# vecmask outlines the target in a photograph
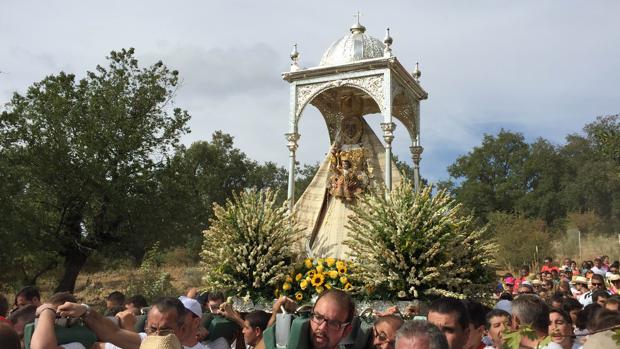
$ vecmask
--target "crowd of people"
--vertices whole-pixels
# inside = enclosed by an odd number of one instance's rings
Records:
[[[612,333],[620,327],[620,279],[618,261],[611,263],[605,256],[583,263],[580,268],[573,260],[565,259],[562,265],[554,265],[552,258],[547,258],[541,269],[532,274],[528,265],[521,268],[517,277],[507,272],[498,283],[493,308],[476,301],[443,297],[432,301],[424,313],[404,315],[396,306],[375,314],[374,322],[363,341],[343,341],[353,335],[362,336],[356,317],[359,311],[349,293],[335,289],[325,290],[304,315],[308,318],[298,344],[289,344],[288,348],[334,349],[338,347],[349,349],[502,349],[511,330],[530,334],[519,337],[519,348],[573,349],[584,348],[620,348]],[[180,297],[164,297],[150,304],[140,294],[127,298],[120,291],[113,292],[107,297],[105,310],[101,312],[86,304],[80,303],[71,293],[57,293],[44,300],[35,287],[29,286],[17,292],[11,308],[5,296],[0,295],[0,349],[28,349],[116,349],[186,349],[275,349],[273,327],[282,311],[294,312],[298,305],[291,299],[282,296],[274,302],[271,313],[260,310],[242,313],[235,310],[222,293],[200,293],[195,289]],[[214,330],[213,324],[223,319],[231,325],[228,331]],[[71,328],[69,336],[59,329]]]

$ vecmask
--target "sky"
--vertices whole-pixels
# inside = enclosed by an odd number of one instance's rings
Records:
[[[0,0],[0,104],[5,104],[15,91],[22,93],[33,83],[49,75],[63,71],[81,76],[104,61],[110,51],[133,46],[142,65],[149,65],[159,60],[180,72],[182,83],[175,100],[177,105],[191,113],[191,133],[182,138],[184,143],[210,139],[213,131],[220,130],[235,136],[235,145],[253,159],[286,165],[288,154],[284,134],[288,128],[289,87],[280,74],[289,70],[291,45],[297,42],[302,67],[314,67],[332,42],[348,34],[357,10],[369,35],[382,39],[388,26],[394,40],[392,53],[412,72],[416,62],[420,63],[422,85],[430,97],[421,103],[421,138],[424,149],[420,173],[432,182],[449,178],[446,167],[480,143],[484,134],[495,134],[501,129],[523,133],[529,141],[542,137],[560,145],[567,134],[578,132],[598,116],[620,113],[620,32],[617,25],[620,1],[527,0],[519,1],[481,0],[461,1],[363,1],[341,0],[287,1],[265,0],[258,1],[66,0],[47,1],[17,0]],[[321,115],[311,106],[301,117],[298,159],[302,164],[322,160],[329,147],[327,130]],[[403,126],[398,124],[393,145],[395,155],[411,163],[409,148],[411,142]],[[367,121],[378,131],[381,119],[371,116]]]

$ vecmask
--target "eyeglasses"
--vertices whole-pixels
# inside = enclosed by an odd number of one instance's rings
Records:
[[[153,328],[148,327],[144,330],[148,334],[146,335],[164,336],[171,335],[169,334],[174,334],[174,330],[169,328]]]
[[[592,286],[596,287],[600,286],[603,286],[603,284],[601,283],[591,283]]]
[[[309,315],[311,315],[311,320],[317,324],[319,326],[325,322],[327,325],[328,329],[333,330],[339,330],[349,324],[349,322],[343,322],[336,320],[331,320],[326,318],[322,315],[318,313],[313,312]]]
[[[374,337],[383,343],[387,342],[392,343],[396,342],[394,341],[396,340],[389,340],[388,336],[383,332],[378,332],[376,328],[377,327],[373,327],[373,333]]]

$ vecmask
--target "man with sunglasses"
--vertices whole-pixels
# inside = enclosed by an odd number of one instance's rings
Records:
[[[593,274],[590,281],[591,289],[587,292],[581,295],[578,299],[579,301],[584,307],[592,303],[593,303],[592,294],[595,291],[600,290],[607,291],[604,280],[604,277],[598,274]]]
[[[311,347],[314,349],[334,349],[338,347],[338,343],[352,331],[351,322],[355,314],[355,306],[349,294],[343,291],[334,289],[330,289],[322,293],[315,303],[313,310],[311,314],[310,329]]]

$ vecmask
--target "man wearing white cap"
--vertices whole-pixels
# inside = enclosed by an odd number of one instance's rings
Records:
[[[137,333],[122,329],[87,306],[68,302],[59,307],[62,316],[82,317],[88,327],[96,333],[99,339],[108,343],[99,343],[106,349],[138,349],[148,335],[164,336],[170,334],[175,334],[182,344],[184,349],[217,349],[210,345],[205,346],[196,340],[202,314],[200,305],[196,300],[185,297],[176,298],[166,297],[161,299],[152,306],[147,318],[147,333]]]
[[[180,339],[185,349],[202,349],[206,347],[199,342],[197,338],[201,322],[202,314],[202,309],[199,302],[197,300],[180,295],[179,299],[183,304],[186,310],[185,321],[184,328],[185,326],[185,335]]]
[[[198,341],[198,336],[201,324],[202,315],[203,315],[200,303],[195,299],[183,296],[180,296],[179,299],[183,304],[186,310],[184,329],[185,327],[185,335],[180,339],[183,345],[184,349],[226,349],[230,348],[224,338],[219,338],[205,345]]]

